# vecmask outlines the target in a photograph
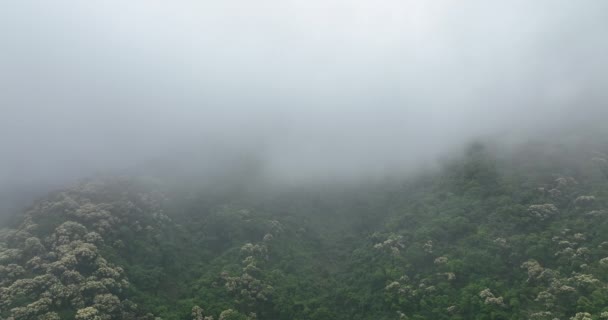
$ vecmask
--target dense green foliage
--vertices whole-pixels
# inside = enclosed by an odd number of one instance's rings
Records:
[[[561,146],[532,145],[507,156],[488,151],[481,143],[470,146],[462,157],[446,160],[441,170],[402,181],[372,182],[355,186],[327,185],[303,186],[268,192],[253,192],[228,188],[212,191],[186,184],[180,186],[158,179],[112,178],[86,182],[72,189],[51,195],[26,212],[18,228],[3,231],[0,242],[0,319],[154,319],[253,319],[284,320],[483,319],[608,319],[608,197],[608,163],[604,157]]]

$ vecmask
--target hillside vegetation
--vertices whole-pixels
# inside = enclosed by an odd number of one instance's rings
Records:
[[[446,160],[439,171],[422,173],[414,178],[370,182],[366,184],[286,187],[282,190],[252,192],[229,186],[199,188],[193,183],[169,182],[159,178],[109,177],[87,180],[72,188],[52,193],[34,204],[17,218],[18,222],[0,233],[0,319],[67,319],[92,320],[115,319],[326,320],[471,319],[608,319],[608,162],[603,149],[531,144],[505,156],[474,143],[459,157]]]

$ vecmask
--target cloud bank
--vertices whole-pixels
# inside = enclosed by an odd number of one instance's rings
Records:
[[[289,178],[386,172],[420,166],[478,136],[530,136],[576,121],[583,124],[606,116],[605,76],[608,72],[608,1],[539,0],[489,1],[356,0],[166,1],[157,0],[57,1],[8,0],[0,4],[0,142],[2,146],[0,185],[37,184],[63,181],[104,171],[136,167],[147,160],[191,150],[207,153],[253,152],[268,172]]]

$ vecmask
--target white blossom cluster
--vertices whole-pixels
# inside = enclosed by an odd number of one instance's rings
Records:
[[[439,257],[434,260],[434,264],[439,265],[443,265],[447,263],[448,262],[448,258],[444,256],[441,256]]]
[[[389,292],[394,293],[408,297],[413,297],[417,292],[414,285],[410,284],[410,278],[404,275],[398,281],[394,281],[388,284],[384,289]]]
[[[143,200],[129,201],[125,195],[108,195],[114,188],[103,183],[88,183],[64,192],[59,193],[37,204],[25,214],[24,220],[17,230],[10,230],[0,235],[0,310],[9,312],[11,320],[46,319],[60,319],[58,310],[75,310],[72,316],[79,320],[132,319],[153,319],[152,315],[138,315],[137,306],[124,298],[125,289],[130,286],[123,269],[107,261],[100,252],[99,247],[105,245],[104,238],[118,223],[130,226],[150,214],[148,220],[153,221],[152,214],[160,211],[145,204]],[[54,229],[46,230],[54,224]],[[39,226],[38,221],[43,221]]]
[[[437,273],[437,277],[424,278],[417,283],[412,282],[409,277],[405,275],[396,280],[389,283],[385,286],[386,293],[390,295],[396,295],[408,298],[420,297],[437,291],[436,283],[447,280],[450,281],[455,280],[456,276],[453,272],[447,272],[445,273]]]
[[[591,217],[598,217],[603,216],[607,213],[606,212],[605,210],[592,210],[588,212],[587,211],[586,216]]]
[[[555,180],[556,186],[556,188],[564,188],[576,185],[578,184],[577,180],[572,177],[560,177]]]
[[[484,304],[488,305],[492,305],[501,307],[505,307],[505,305],[503,297],[497,297],[493,294],[489,288],[486,288],[479,293],[479,295],[483,300],[484,298]]]
[[[538,261],[532,259],[525,262],[520,267],[527,270],[528,277],[527,281],[529,282],[540,279],[546,278],[547,274],[548,271],[543,268]]]
[[[427,240],[423,246],[423,250],[428,253],[433,253],[433,242],[432,240]]]
[[[590,262],[591,254],[591,250],[587,247],[583,245],[587,239],[586,235],[582,233],[576,233],[572,234],[571,230],[567,229],[563,231],[561,236],[556,236],[552,238],[553,242],[557,243],[559,250],[555,252],[555,256],[567,259],[571,262],[575,260],[586,262]]]
[[[574,204],[578,207],[590,207],[595,201],[596,200],[595,196],[587,195],[583,195],[578,197],[574,200]]]
[[[200,307],[195,305],[192,309],[191,314],[192,320],[212,320],[215,318],[212,316],[205,316],[204,314],[204,310]]]
[[[2,266],[1,270],[8,274],[7,280],[3,280],[3,285],[0,291],[0,304],[2,308],[10,308],[13,319],[27,319],[53,312],[54,307],[67,306],[78,310],[76,315],[77,319],[112,319],[120,315],[123,309],[122,301],[117,297],[129,284],[122,269],[107,262],[100,254],[96,245],[86,241],[90,234],[84,226],[76,222],[67,221],[56,228],[54,233],[45,241],[47,251],[35,256],[30,254],[23,257],[26,262],[24,266],[13,264]],[[22,296],[37,297],[36,300],[24,306],[15,305]],[[42,245],[36,237],[28,237],[23,246],[27,248],[28,244]],[[23,274],[22,269],[38,275],[31,278],[18,278]]]
[[[76,187],[58,194],[45,201],[40,202],[26,214],[33,219],[57,214],[67,220],[75,221],[87,226],[88,229],[103,235],[114,230],[116,226],[128,226],[135,232],[152,229],[171,220],[163,213],[162,204],[167,198],[159,192],[139,193],[131,193],[119,190],[130,190],[128,183],[119,178],[114,179],[98,180],[82,184]],[[143,226],[143,221],[147,221]]]
[[[374,244],[374,248],[379,250],[383,250],[389,253],[394,256],[400,255],[400,251],[405,247],[402,236],[398,235],[390,234],[387,239],[381,242]]]
[[[557,203],[565,204],[571,200],[575,191],[575,186],[578,185],[578,181],[572,177],[559,177],[551,184],[538,188],[538,189],[543,195],[547,196],[553,201]]]
[[[608,319],[608,312],[603,312],[599,314],[599,315],[595,317],[591,314],[587,312],[578,312],[580,313],[576,313],[572,318],[571,316],[570,320],[585,320],[604,319]]]
[[[541,291],[537,296],[535,300],[537,302],[541,303],[545,308],[550,309],[554,307],[556,299],[555,295],[550,292],[550,291],[546,290],[545,291]]]
[[[579,273],[575,272],[569,277],[563,276],[557,271],[542,267],[538,261],[530,259],[522,264],[522,268],[528,271],[528,282],[534,282],[534,286],[541,286],[544,290],[540,291],[534,300],[542,310],[531,312],[530,319],[537,319],[541,320],[548,319],[558,319],[565,315],[560,311],[564,307],[558,302],[567,299],[576,301],[583,293],[607,287],[606,285],[592,274],[588,273]],[[589,255],[586,247],[573,248],[578,245],[582,244],[585,236],[579,233],[572,235],[570,230],[564,230],[561,236],[554,237],[553,241],[558,243],[558,245],[580,255]],[[589,313],[581,312],[569,319],[597,319],[596,317],[592,317]],[[587,264],[583,264],[579,267],[583,270],[592,270]],[[608,320],[608,312],[606,315]],[[602,264],[601,259],[599,264]]]
[[[555,215],[559,212],[558,208],[553,204],[548,203],[546,204],[542,204],[532,205],[528,207],[528,214],[533,217],[539,220],[545,220]]]
[[[534,312],[529,314],[529,319],[532,320],[545,320],[560,319],[554,317],[552,312],[548,311],[541,311],[537,312]]]
[[[235,320],[239,319],[252,320],[257,320],[257,316],[255,313],[251,312],[246,316],[244,316],[240,313],[235,310],[231,309],[227,309],[227,310],[222,311],[219,316],[218,320]]]
[[[446,307],[446,311],[450,314],[454,314],[458,311],[458,307],[455,305],[453,305],[451,306],[447,308]]]
[[[586,274],[574,273],[575,274],[571,277],[567,279],[578,287],[588,288],[589,287],[595,287],[601,285],[601,281],[590,274]]]
[[[497,237],[493,242],[495,244],[503,248],[509,248],[510,246],[507,240],[507,239],[501,237]]]
[[[452,272],[448,272],[444,273],[439,273],[439,275],[444,276],[445,276],[448,281],[452,281],[456,279],[456,274]]]
[[[569,319],[571,320],[593,320],[592,316],[590,313],[584,312],[579,312],[581,313],[575,313],[577,314]]]
[[[259,244],[246,243],[246,244],[241,247],[241,253],[245,255],[246,256],[258,259],[268,260],[268,251],[267,247],[265,243]],[[264,237],[266,238],[268,235],[273,236],[269,234],[268,234]]]
[[[537,189],[544,194],[548,195],[552,200],[561,202],[569,197],[572,191],[572,187],[576,186],[579,183],[572,177],[560,177],[555,180],[553,184],[544,186]]]
[[[268,244],[272,238],[272,234],[268,233],[264,237],[265,240],[257,244],[247,243],[241,247],[241,254],[245,256],[242,262],[242,274],[238,276],[231,276],[226,272],[222,272],[221,277],[225,283],[224,285],[228,292],[234,295],[237,303],[243,306],[247,309],[254,309],[256,304],[268,300],[275,289],[257,277],[261,274],[259,265],[268,259]]]

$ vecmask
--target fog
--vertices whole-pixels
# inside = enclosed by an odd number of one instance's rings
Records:
[[[2,195],[28,188],[44,189],[97,173],[128,170],[152,161],[193,157],[189,163],[222,162],[240,156],[255,158],[262,171],[278,179],[327,178],[413,171],[478,137],[522,141],[534,136],[551,134],[566,127],[590,127],[606,120],[608,57],[608,1],[523,0],[501,1],[326,0],[124,1],[48,1],[10,0],[0,3],[0,188]]]

